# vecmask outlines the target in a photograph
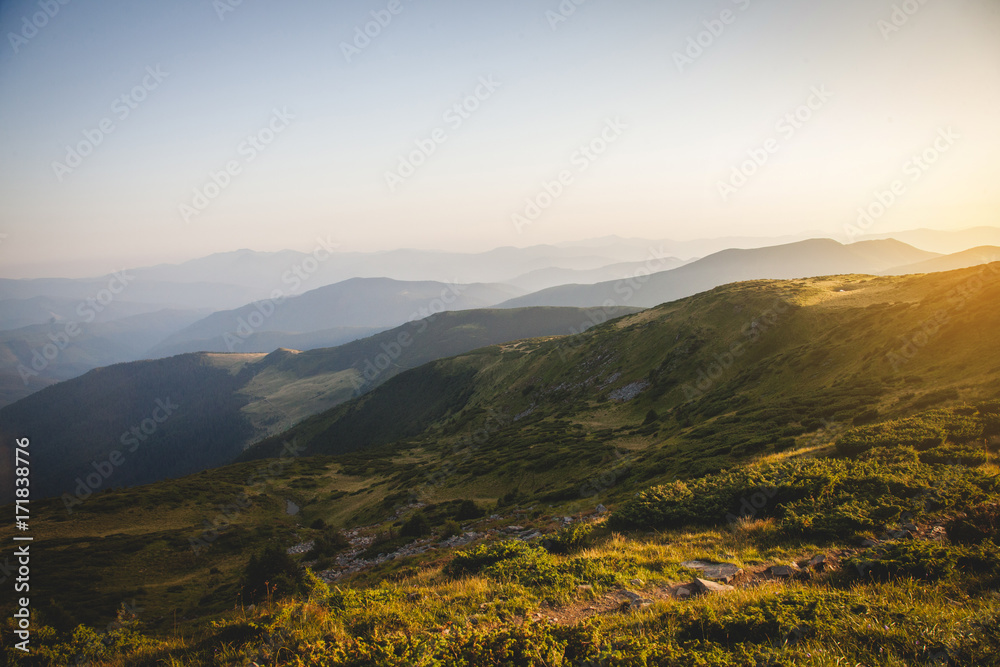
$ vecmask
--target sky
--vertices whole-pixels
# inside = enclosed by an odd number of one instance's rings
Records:
[[[994,0],[659,0],[346,0],[170,0],[0,0],[0,277],[79,276],[233,250],[311,249],[319,236],[347,250],[370,251],[408,247],[460,251],[566,242],[609,235],[663,239],[784,235],[819,229],[835,238],[913,228],[955,229],[1000,224],[1000,167],[1000,4]]]

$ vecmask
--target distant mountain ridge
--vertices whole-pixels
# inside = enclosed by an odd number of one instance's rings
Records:
[[[147,351],[167,334],[192,323],[205,316],[205,311],[193,310],[178,311],[169,309],[124,317],[108,321],[81,322],[76,320],[61,320],[0,332],[0,408],[55,383],[77,377],[95,368],[146,358]]]
[[[1000,247],[994,246],[983,246],[907,265],[896,267],[886,272],[895,275],[899,275],[919,273],[931,273],[956,270],[1000,261]]]
[[[877,274],[895,266],[933,259],[939,256],[893,240],[867,241],[845,245],[831,239],[812,239],[789,244],[749,250],[735,249],[725,250],[677,268],[648,275],[640,273],[631,278],[588,285],[569,285],[547,289],[501,303],[502,307],[552,306],[591,307],[607,303],[635,306],[650,307],[696,294],[729,283],[762,279],[790,279],[843,274]]]
[[[338,329],[354,328],[358,330],[358,337],[375,330],[397,326],[409,320],[422,319],[439,312],[489,307],[523,292],[509,285],[489,284],[456,285],[429,281],[400,281],[384,278],[355,278],[281,299],[259,301],[234,310],[217,312],[173,334],[149,352],[157,356],[170,351],[215,351],[238,352],[245,351],[243,345],[251,336],[265,332],[282,332],[295,335]],[[274,336],[275,347],[293,347],[294,336],[282,341],[282,336]]]

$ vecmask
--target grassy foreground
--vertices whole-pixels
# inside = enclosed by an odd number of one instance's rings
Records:
[[[906,421],[854,428],[824,451],[802,449],[688,482],[677,481],[634,495],[609,516],[596,512],[570,521],[533,507],[475,519],[457,531],[455,519],[473,503],[421,506],[369,529],[376,541],[366,550],[373,554],[423,539],[438,548],[388,560],[328,583],[301,565],[330,565],[328,554],[348,549],[349,541],[318,522],[310,529],[318,546],[296,559],[275,547],[252,559],[242,574],[236,605],[192,630],[145,633],[142,609],[123,606],[116,621],[99,631],[83,625],[61,632],[47,626],[38,636],[42,643],[28,659],[7,649],[8,658],[29,665],[461,665],[476,666],[593,665],[997,665],[1000,650],[1000,470],[995,464],[1000,401],[973,406],[927,412]],[[732,587],[699,596],[689,585],[700,574],[694,561],[733,564]],[[481,537],[457,550],[447,546],[466,528]],[[904,439],[919,424],[933,433],[913,442]],[[940,450],[982,454],[938,461]]]

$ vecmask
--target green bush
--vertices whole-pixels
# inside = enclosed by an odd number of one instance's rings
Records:
[[[988,417],[982,414],[975,415],[972,408],[957,408],[946,410],[932,410],[913,417],[854,428],[843,436],[837,443],[838,453],[847,456],[855,456],[878,448],[911,448],[921,452],[940,447],[943,443],[962,444],[977,441],[983,437]]]
[[[778,519],[779,528],[787,535],[822,537],[849,537],[853,533],[882,529],[905,514],[915,517],[945,510],[961,510],[983,501],[996,492],[997,480],[978,470],[963,467],[931,465],[913,461],[889,462],[874,460],[802,459],[753,467],[745,467],[647,489],[622,505],[611,516],[609,525],[614,530],[679,528],[689,526],[716,526],[745,517]]]
[[[279,546],[269,546],[260,553],[251,557],[244,571],[240,586],[244,603],[248,604],[263,599],[266,595],[287,596],[299,591],[302,580],[302,574],[294,560],[288,554],[285,549]]]
[[[462,534],[462,527],[457,521],[449,520],[442,526],[441,539],[446,539],[457,536]]]
[[[483,569],[482,574],[494,580],[502,582],[513,582],[530,588],[567,590],[573,586],[574,582],[573,576],[558,566],[552,557],[541,549],[534,551],[522,553],[516,557],[499,561]]]
[[[445,572],[452,576],[458,576],[481,573],[484,569],[501,561],[516,559],[534,554],[546,554],[543,549],[524,542],[512,540],[481,544],[467,550],[458,552],[452,560],[445,568]]]
[[[473,500],[463,500],[460,505],[454,517],[457,521],[461,521],[474,520],[482,517],[485,513]]]
[[[321,535],[317,537],[311,550],[306,557],[310,559],[317,559],[328,558],[341,552],[350,547],[350,543],[344,535],[338,531]]]
[[[987,462],[987,454],[982,445],[970,443],[962,444],[947,444],[919,453],[919,461],[930,464],[953,464],[971,466],[978,466]]]
[[[989,503],[984,503],[971,508],[963,515],[954,518],[946,524],[947,535],[952,542],[963,544],[978,544],[988,539],[1000,544],[1000,502],[994,501]]]
[[[995,576],[1000,570],[1000,548],[990,543],[977,546],[954,545],[913,540],[886,543],[866,550],[845,560],[845,564],[861,579],[890,580],[901,577],[906,577],[931,581],[952,577],[958,574]]]
[[[576,523],[563,528],[553,535],[546,538],[544,545],[549,552],[555,554],[566,554],[578,551],[587,545],[589,537],[593,531],[594,527],[592,524]]]
[[[425,536],[431,534],[431,528],[430,523],[426,515],[422,511],[417,511],[405,521],[400,529],[400,537],[407,537],[416,538]]]
[[[756,643],[768,642],[778,644],[808,638],[815,635],[818,628],[827,627],[832,623],[837,606],[836,596],[821,592],[793,591],[781,591],[773,596],[755,599],[745,603],[721,607],[705,604],[694,605],[681,609],[677,614],[679,637],[682,641],[694,641],[701,640],[725,644],[751,642]]]
[[[907,447],[922,451],[938,446],[944,442],[946,435],[944,429],[926,423],[918,418],[910,418],[854,428],[837,441],[836,446],[839,453],[846,456],[856,456],[874,448]]]

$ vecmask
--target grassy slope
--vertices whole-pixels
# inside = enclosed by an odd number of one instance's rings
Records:
[[[889,415],[906,413],[938,394],[954,398],[988,394],[1000,387],[1000,363],[992,336],[1000,316],[989,304],[1000,295],[1000,286],[979,269],[940,275],[902,278],[843,277],[794,281],[763,281],[729,286],[614,321],[573,339],[532,341],[480,350],[402,374],[361,399],[310,419],[295,429],[248,452],[244,457],[273,454],[288,437],[298,438],[312,454],[342,453],[393,442],[397,453],[409,451],[433,464],[454,447],[475,450],[462,459],[507,467],[512,484],[535,493],[565,476],[566,465],[599,465],[617,450],[639,452],[657,474],[696,474],[725,465],[733,447],[747,454],[784,436],[797,424],[820,425],[823,419],[842,428],[864,410]],[[438,410],[422,434],[411,421],[394,418],[401,410],[433,402]],[[608,400],[611,392],[636,382],[651,384],[632,402]],[[463,441],[481,428],[490,436],[474,448],[462,448]],[[436,382],[449,386],[450,395],[427,396],[427,388]],[[656,411],[657,421],[643,424],[650,410]],[[455,474],[449,483],[462,484],[462,474]],[[752,429],[741,428],[740,421],[755,423]],[[463,388],[447,378],[462,378]]]
[[[360,424],[386,446],[337,457],[287,461],[253,485],[250,477],[274,461],[247,462],[174,482],[100,495],[66,518],[58,502],[34,504],[42,563],[38,597],[59,599],[75,620],[99,625],[123,601],[136,599],[148,628],[173,636],[149,654],[196,655],[200,645],[171,635],[174,610],[186,632],[217,633],[207,646],[253,636],[249,623],[303,639],[283,657],[317,651],[320,637],[336,645],[403,631],[432,638],[451,622],[461,637],[515,631],[510,621],[545,609],[549,593],[480,576],[454,581],[440,572],[450,555],[440,552],[383,565],[349,585],[363,601],[328,600],[303,614],[295,605],[231,615],[238,576],[250,551],[270,541],[285,546],[317,533],[304,527],[318,517],[338,526],[382,522],[414,495],[435,502],[467,497],[490,503],[515,490],[524,494],[517,503],[535,510],[513,517],[508,506],[497,523],[551,525],[549,516],[592,510],[597,501],[612,505],[653,484],[738,467],[749,461],[781,461],[832,453],[831,441],[853,423],[911,415],[922,410],[1000,395],[1000,353],[995,346],[997,287],[993,271],[969,270],[944,275],[873,279],[865,276],[731,286],[610,323],[557,348],[556,341],[530,341],[480,351],[403,374],[363,399],[307,422],[283,438],[316,452],[333,451]],[[853,589],[835,605],[837,622],[796,644],[793,664],[834,664],[835,641],[849,640],[839,656],[868,664],[907,664],[932,658],[913,646],[898,617],[947,636],[997,615],[997,606],[951,581],[939,585],[875,584]],[[593,559],[614,556],[603,567],[644,580],[646,589],[683,579],[678,563],[693,557],[724,558],[745,565],[786,562],[832,546],[782,537],[766,524],[736,529],[669,530],[655,535],[603,536],[583,555]],[[774,599],[774,590],[766,587],[696,604],[694,612],[668,600],[637,616],[595,618],[588,627],[626,643],[645,641],[647,627],[679,629]],[[396,428],[395,409],[417,398],[445,403],[422,434]],[[685,402],[685,389],[735,342],[748,343],[744,352],[693,400]],[[638,398],[625,404],[606,401],[608,392],[641,378],[652,383]],[[195,556],[188,540],[206,537],[204,521],[233,526]],[[219,511],[248,487],[253,504],[224,517]],[[910,354],[899,335],[911,339],[922,330],[913,358],[894,367],[891,356]],[[222,616],[240,632],[207,631],[204,618]],[[768,625],[756,639],[780,648],[783,636]],[[761,332],[778,297],[791,305]],[[837,581],[818,580],[803,594],[820,596]],[[300,518],[283,514],[287,497],[304,507]],[[529,645],[554,639],[546,630],[523,639]],[[465,374],[461,384],[441,382],[451,374]],[[783,438],[795,438],[784,452],[773,446]],[[897,657],[881,662],[880,645]],[[484,627],[472,628],[469,618],[479,615]],[[748,324],[758,319],[756,343]],[[958,597],[962,603],[950,608],[942,602]],[[590,643],[611,650],[607,639]]]
[[[124,450],[119,438],[153,414],[157,399],[181,406],[134,452],[126,452],[125,461],[107,481],[107,486],[127,486],[185,474],[231,462],[251,442],[288,428],[307,417],[337,405],[407,369],[441,357],[462,353],[480,346],[530,336],[564,334],[591,321],[589,310],[542,308],[537,309],[465,311],[441,314],[335,348],[313,350],[298,354],[287,351],[264,354],[197,354],[112,366],[52,387],[0,411],[0,432],[6,437],[32,437],[37,443],[36,496],[74,492],[78,479],[93,473],[91,461],[106,461],[111,450]],[[0,462],[0,479],[9,480],[10,471]]]

